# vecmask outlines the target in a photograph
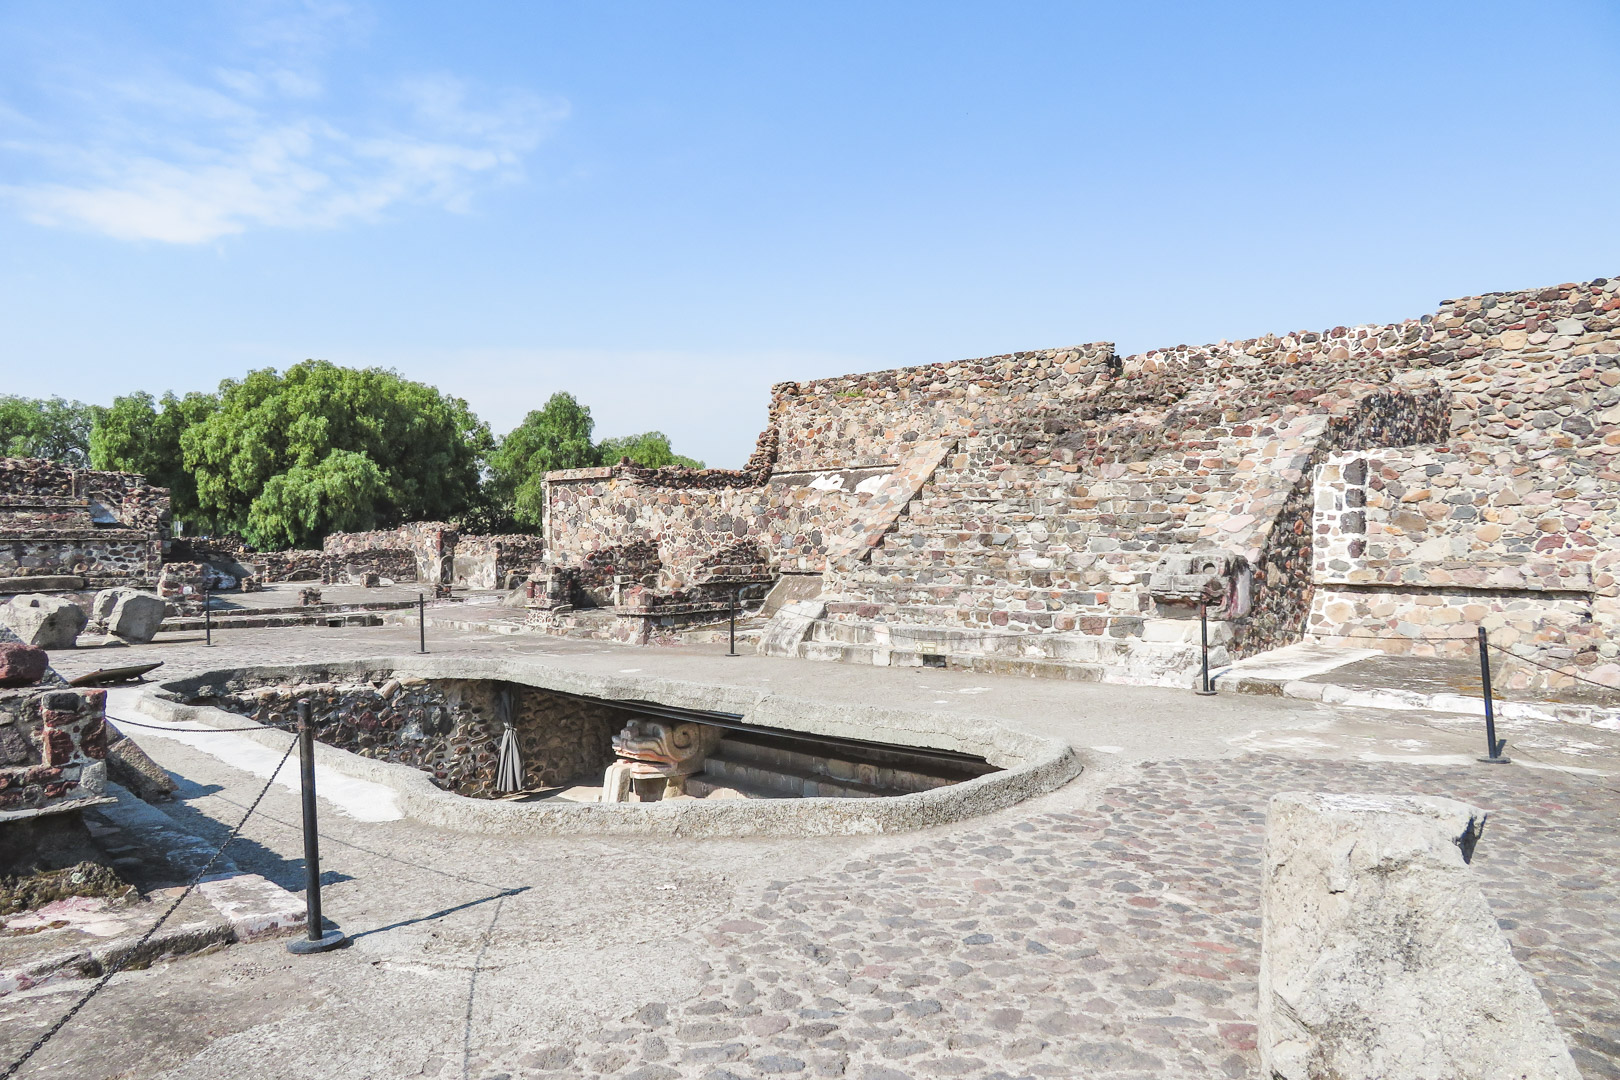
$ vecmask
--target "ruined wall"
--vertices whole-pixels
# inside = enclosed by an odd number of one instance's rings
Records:
[[[496,535],[467,535],[459,537],[455,550],[455,584],[474,589],[499,589],[507,587],[507,583],[514,575],[525,581],[544,561],[545,544],[541,537],[527,534],[500,534]]]
[[[9,817],[72,809],[75,803],[104,795],[106,766],[105,690],[69,690],[52,671],[47,679],[56,685],[0,690],[0,829]]]
[[[397,580],[412,580],[426,584],[450,583],[453,575],[453,561],[459,536],[454,526],[443,522],[412,522],[392,530],[352,533],[332,533],[323,542],[323,572],[329,575],[343,575],[352,564],[362,570],[372,570]],[[412,577],[397,576],[412,572]],[[381,569],[385,564],[392,572]],[[383,553],[400,553],[392,556]]]
[[[149,486],[143,477],[132,474],[76,469],[46,459],[0,459],[0,578],[79,576],[91,589],[124,584],[150,588],[157,576],[168,531],[168,490]]]
[[[1495,644],[1593,680],[1620,686],[1620,477],[1609,454],[1582,455],[1578,446],[1529,449],[1518,443],[1490,440],[1440,448],[1334,455],[1317,472],[1314,526],[1318,539],[1314,569],[1317,591],[1308,629],[1313,641],[1413,655],[1473,656],[1477,627],[1485,626]],[[1557,677],[1500,657],[1508,686],[1559,685]]]
[[[250,565],[254,566],[265,583],[301,580],[321,581],[324,577],[327,564],[327,554],[318,550],[290,550],[288,551],[255,553],[247,557]]]
[[[500,741],[508,723],[515,727],[530,788],[579,783],[600,784],[602,772],[612,760],[611,738],[627,721],[630,715],[605,705],[577,701],[539,689],[485,680],[431,680],[396,677],[382,670],[360,679],[331,682],[312,679],[290,682],[236,678],[224,687],[201,687],[193,702],[210,704],[286,730],[296,729],[298,702],[309,701],[318,741],[367,757],[409,765],[429,774],[439,787],[472,797],[493,797]]]

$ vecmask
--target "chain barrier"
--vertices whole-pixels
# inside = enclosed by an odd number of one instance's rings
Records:
[[[1488,647],[1517,661],[1529,664],[1571,679],[1577,682],[1585,683],[1613,693],[1620,693],[1620,687],[1611,686],[1575,675],[1561,669],[1512,652],[1510,649],[1493,643],[1487,642]]]
[[[262,731],[280,731],[287,734],[285,729],[278,728],[271,725],[257,725],[252,727],[232,728],[215,728],[206,726],[191,728],[136,722],[108,715],[107,719],[115,724],[163,732],[207,734],[216,733],[236,733]]]
[[[286,752],[239,822],[205,865],[151,927],[134,945],[113,961],[98,981],[55,1023],[0,1075],[0,1080],[9,1080],[101,991],[125,966],[139,955],[141,950],[210,872],[231,842],[235,840],[270,788],[298,742],[296,738],[291,741]]]

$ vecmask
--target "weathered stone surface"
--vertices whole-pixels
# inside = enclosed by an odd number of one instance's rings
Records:
[[[772,618],[762,635],[758,645],[760,655],[789,657],[798,655],[799,646],[805,639],[816,621],[825,615],[826,603],[817,599],[791,602],[782,606]]]
[[[156,634],[166,614],[166,602],[158,595],[124,588],[111,591],[115,594],[114,603],[106,621],[108,632],[129,643],[136,644],[149,642]],[[97,596],[97,604],[101,602],[101,595]]]
[[[1263,1073],[1278,1080],[1378,1080],[1407,1077],[1576,1080],[1579,1075],[1536,987],[1516,961],[1466,863],[1486,817],[1473,806],[1442,798],[1285,792],[1270,800],[1263,860],[1259,1036]]]
[[[43,678],[48,666],[48,655],[44,650],[34,646],[11,642],[0,642],[0,687],[19,687],[35,685]]]
[[[83,609],[68,600],[43,594],[26,594],[15,597],[0,609],[0,619],[25,643],[49,650],[72,648],[78,635],[86,626],[88,618]]]

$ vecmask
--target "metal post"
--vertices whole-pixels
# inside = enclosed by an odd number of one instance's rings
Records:
[[[419,610],[419,651],[424,654],[427,652],[425,645],[425,594],[419,590],[418,612]]]
[[[205,575],[202,587],[202,592],[205,620],[205,647],[211,647],[211,609],[208,583]]]
[[[727,656],[738,656],[735,646],[736,642],[736,617],[740,599],[741,587],[739,586],[734,594],[729,615],[729,643]]]
[[[1201,641],[1201,675],[1200,686],[1195,689],[1195,693],[1201,696],[1213,696],[1217,692],[1212,688],[1209,672],[1208,651],[1207,616],[1206,603],[1200,602],[1199,606]]]
[[[289,942],[287,948],[292,953],[305,954],[329,950],[345,942],[346,936],[339,930],[324,931],[321,896],[314,758],[314,734],[310,719],[310,707],[308,701],[299,701],[297,708],[305,860],[306,866],[306,937]]]
[[[1478,759],[1483,762],[1501,764],[1510,763],[1510,759],[1502,756],[1502,750],[1505,746],[1505,739],[1499,741],[1496,737],[1494,723],[1494,708],[1490,667],[1489,663],[1487,631],[1481,626],[1478,630],[1478,636],[1488,755]]]

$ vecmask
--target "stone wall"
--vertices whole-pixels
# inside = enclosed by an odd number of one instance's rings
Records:
[[[327,555],[323,550],[290,550],[288,551],[255,553],[246,557],[265,583],[305,580],[323,581],[326,573]]]
[[[458,538],[454,556],[456,585],[472,589],[505,589],[514,576],[522,583],[543,565],[545,547],[542,537],[526,534],[500,534],[496,535],[466,535]]]
[[[286,730],[296,729],[298,702],[309,701],[318,741],[371,758],[405,764],[429,773],[438,786],[472,797],[493,797],[500,741],[508,723],[515,728],[530,788],[576,784],[599,785],[603,769],[612,761],[611,738],[628,721],[630,715],[602,704],[580,701],[535,688],[485,680],[399,679],[387,671],[375,671],[360,679],[338,682],[271,683],[240,676],[221,686],[199,688],[195,702],[210,704]]]
[[[453,561],[459,535],[452,524],[441,522],[411,522],[396,529],[358,533],[332,533],[322,542],[327,572],[340,572],[352,562],[363,557],[380,564],[385,561],[400,574],[406,573],[410,564],[414,563],[414,577],[406,578],[385,574],[398,580],[413,580],[427,585],[449,584],[453,577]],[[378,552],[398,552],[404,555],[384,560]]]
[[[68,689],[52,671],[43,685],[17,689],[0,689],[0,829],[8,820],[71,809],[86,800],[101,797],[105,791],[107,739],[105,720],[105,691]]]
[[[85,580],[79,587],[98,588],[125,585],[148,588],[155,582],[169,531],[168,490],[149,486],[143,477],[132,474],[76,469],[45,459],[0,458],[0,578],[41,577],[77,577]]]
[[[1144,636],[1156,620],[1194,618],[1197,606],[1155,597],[1150,583],[1169,557],[1209,554],[1246,592],[1223,631],[1235,656],[1297,640],[1339,619],[1354,632],[1391,617],[1385,600],[1345,600],[1375,585],[1318,578],[1317,544],[1334,545],[1336,524],[1321,519],[1312,477],[1332,454],[1421,445],[1437,454],[1564,454],[1580,483],[1552,484],[1543,494],[1572,506],[1553,534],[1606,539],[1613,506],[1591,494],[1614,480],[1620,444],[1620,283],[1597,281],[1445,301],[1434,314],[1383,326],[1346,327],[1154,350],[1119,359],[1107,343],[849,376],[772,388],[770,425],[747,469],[731,473],[611,468],[550,476],[546,540],[553,566],[575,566],[593,551],[639,542],[657,543],[663,570],[658,588],[673,593],[692,581],[702,553],[732,539],[753,539],[769,554],[775,571],[822,572],[827,619],[849,625],[960,628],[986,634]],[[1490,612],[1541,635],[1589,670],[1603,669],[1613,637],[1613,596],[1593,584],[1589,641],[1570,643],[1580,618],[1570,599],[1537,607],[1505,592]],[[1483,549],[1434,560],[1449,540],[1390,556],[1401,568],[1450,573],[1447,562],[1495,558]]]
[[[1578,447],[1530,448],[1516,442],[1485,440],[1451,447],[1336,455],[1317,469],[1314,573],[1317,589],[1308,629],[1311,639],[1326,644],[1375,648],[1395,654],[1466,657],[1477,653],[1476,629],[1483,625],[1493,642],[1520,655],[1602,683],[1620,687],[1620,475],[1598,455],[1582,456]],[[1499,655],[1504,682],[1511,687],[1561,685],[1558,676]]]

